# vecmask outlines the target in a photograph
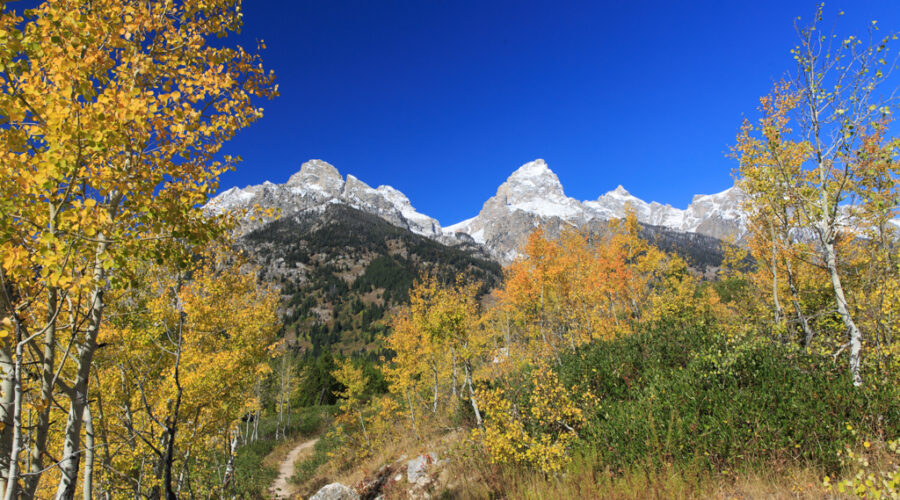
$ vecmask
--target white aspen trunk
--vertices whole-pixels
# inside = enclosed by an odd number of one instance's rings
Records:
[[[83,498],[88,499],[93,498],[93,482],[94,448],[94,431],[93,422],[89,404],[84,409],[85,439],[85,457],[83,479]]]
[[[18,465],[18,456],[20,449],[22,438],[21,418],[22,404],[22,367],[23,347],[21,326],[17,320],[15,340],[17,341],[14,365],[14,382],[13,386],[14,396],[12,421],[13,425],[12,439],[6,489],[4,499],[7,500],[15,500],[18,496],[18,480],[19,476]]]
[[[457,387],[457,378],[458,376],[457,371],[456,354],[455,349],[451,349],[452,376],[452,392],[451,394],[453,399],[456,399],[458,394]]]
[[[191,454],[189,449],[185,454],[182,467],[179,473],[176,489],[177,494],[181,494],[186,476],[189,462]]]
[[[417,429],[417,424],[414,411],[413,402],[410,393],[410,391],[406,391],[406,396],[409,408],[411,421],[416,438],[419,439],[419,435]]]
[[[483,426],[481,415],[476,401],[472,383],[470,363],[468,359],[467,359],[464,364],[466,382],[468,386],[469,391],[470,401],[474,411],[476,419],[476,422],[479,428],[482,428]]]
[[[43,456],[46,450],[46,444],[50,423],[50,413],[55,375],[54,370],[56,346],[56,332],[55,317],[48,317],[48,324],[44,340],[43,357],[41,367],[41,400],[45,405],[37,413],[37,421],[34,431],[34,438],[30,448],[30,464],[28,468],[29,473],[24,481],[24,495],[29,498],[34,497],[43,469]],[[48,304],[50,311],[47,316],[55,316],[57,305],[57,294],[55,289],[50,292]]]
[[[858,387],[862,386],[860,370],[861,332],[853,320],[847,304],[837,266],[837,261],[834,243],[836,224],[836,214],[833,214],[828,191],[828,172],[832,166],[831,161],[824,157],[820,136],[821,132],[820,113],[815,93],[816,89],[812,89],[808,102],[813,140],[813,147],[818,175],[819,206],[821,213],[817,222],[817,229],[824,254],[826,267],[830,276],[839,314],[848,331],[850,347],[850,370],[854,386]],[[835,204],[841,201],[836,197]]]
[[[0,392],[2,392],[2,400],[0,400],[0,422],[4,427],[0,430],[0,493],[5,492],[7,488],[9,470],[13,440],[13,418],[15,406],[15,366],[12,353],[3,348],[0,352],[0,366],[2,366],[3,375],[0,384]]]
[[[56,321],[58,312],[59,291],[54,287],[48,287],[48,297],[47,324],[44,336],[40,375],[41,379],[41,401],[44,405],[38,412],[38,420],[34,430],[34,438],[30,446],[28,470],[29,474],[24,478],[24,495],[29,498],[34,497],[38,485],[43,471],[43,456],[46,450],[46,442],[50,424],[50,411],[56,374],[54,372],[56,348]],[[56,221],[58,212],[55,204],[49,203],[49,218],[50,224],[49,231],[54,237],[58,236]]]
[[[84,408],[88,403],[88,383],[93,355],[96,349],[96,336],[98,332],[103,309],[102,291],[97,290],[94,294],[91,316],[91,325],[87,334],[86,344],[78,348],[79,356],[76,380],[70,396],[70,404],[64,437],[64,445],[62,458],[59,464],[60,475],[56,496],[56,500],[70,500],[74,498],[78,475],[81,451],[80,446],[80,438],[83,421]]]
[[[230,439],[230,443],[227,447],[228,455],[225,472],[223,479],[223,490],[226,491],[231,487],[233,481],[234,471],[234,459],[237,448],[237,436]],[[230,433],[226,433],[226,439],[230,438]]]
[[[834,247],[832,243],[828,242],[824,246],[826,265],[829,272],[837,305],[838,312],[849,333],[850,355],[850,370],[854,386],[860,387],[863,384],[860,373],[861,333],[854,321],[850,312],[844,293],[840,276],[838,272]]]
[[[437,364],[436,360],[432,360],[433,384],[433,413],[436,414],[438,405],[438,371]]]
[[[361,425],[366,443],[367,447],[371,450],[371,444],[370,440],[364,421],[361,410],[357,411]]]
[[[111,466],[111,459],[109,451],[109,444],[103,407],[102,391],[98,391],[96,400],[97,404],[99,428],[99,434],[102,449],[103,451],[100,470],[107,471]],[[107,500],[111,499],[111,494],[109,480],[103,476],[101,471],[100,489],[101,491],[101,498]],[[99,381],[95,371],[94,375],[95,381],[99,387]]]
[[[104,291],[107,274],[103,266],[103,258],[109,246],[109,241],[104,233],[99,233],[92,276],[95,289],[91,295],[87,329],[84,342],[77,350],[79,356],[75,380],[70,397],[70,406],[64,436],[64,445],[62,457],[59,466],[60,475],[56,496],[56,500],[70,500],[74,498],[78,474],[80,453],[80,438],[84,407],[88,404],[88,388],[93,356],[97,347],[96,339],[100,329],[105,306]],[[114,192],[110,197],[110,207],[108,211],[110,220],[115,220],[118,207],[123,195]]]

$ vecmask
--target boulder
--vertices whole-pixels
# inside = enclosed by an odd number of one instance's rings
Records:
[[[411,460],[407,464],[407,480],[413,484],[419,484],[421,479],[428,480],[427,471],[428,467],[437,462],[437,456],[433,453],[429,452],[421,455]]]
[[[360,500],[360,496],[352,489],[340,483],[332,483],[323,487],[314,495],[309,500]]]

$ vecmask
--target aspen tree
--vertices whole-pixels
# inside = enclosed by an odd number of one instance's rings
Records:
[[[853,187],[859,176],[859,154],[865,147],[872,130],[882,126],[891,113],[897,91],[884,88],[897,66],[897,56],[891,52],[890,44],[897,36],[879,34],[877,23],[873,21],[864,40],[853,35],[843,39],[818,29],[824,7],[819,7],[812,25],[797,27],[799,42],[792,52],[797,65],[795,73],[785,83],[777,85],[771,95],[761,99],[762,118],[756,127],[746,120],[738,137],[736,149],[742,172],[763,169],[771,172],[749,185],[751,194],[779,191],[784,209],[796,215],[800,228],[809,232],[814,239],[817,256],[826,272],[836,310],[846,331],[849,350],[849,371],[855,386],[862,386],[861,363],[863,336],[853,306],[849,301],[843,257],[837,251],[841,238],[854,238],[852,212],[846,208],[857,203]]]
[[[33,494],[47,463],[47,437],[53,430],[47,407],[61,395],[69,401],[59,457],[57,498],[73,498],[82,455],[81,440],[92,370],[110,294],[130,260],[169,258],[143,242],[163,237],[206,242],[220,232],[218,221],[202,216],[198,208],[215,191],[218,175],[232,167],[235,158],[214,159],[225,141],[263,115],[254,98],[275,96],[274,76],[262,68],[259,56],[241,48],[207,43],[241,28],[240,2],[227,1],[53,0],[21,16],[6,2],[0,3],[0,256],[0,319],[7,338],[0,347],[0,369],[4,374],[0,407],[0,484],[7,498]],[[23,399],[15,400],[25,383],[15,367],[31,355],[40,368],[35,403],[36,417],[27,481],[20,485],[21,420]]]

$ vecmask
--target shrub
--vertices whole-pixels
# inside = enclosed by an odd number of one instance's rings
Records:
[[[633,336],[593,343],[564,358],[559,375],[574,393],[593,393],[598,404],[585,409],[585,423],[579,446],[591,450],[604,465],[621,468],[649,460],[659,463],[692,463],[718,470],[767,462],[803,461],[836,471],[840,466],[837,452],[854,439],[847,429],[847,422],[872,434],[897,435],[900,409],[897,388],[875,385],[861,389],[855,388],[843,369],[827,358],[809,356],[763,339],[728,340],[708,326],[660,327]]]

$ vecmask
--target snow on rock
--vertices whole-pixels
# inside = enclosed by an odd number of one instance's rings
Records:
[[[316,191],[328,197],[338,197],[343,189],[344,185],[344,179],[335,167],[324,161],[313,159],[302,164],[300,171],[292,175],[287,181],[286,186],[299,188],[304,191]]]
[[[647,202],[631,194],[621,185],[593,200],[582,202],[567,196],[559,179],[543,159],[537,159],[520,166],[498,188],[496,194],[486,201],[476,216],[443,228],[437,220],[417,211],[404,193],[390,186],[384,185],[374,188],[352,175],[342,176],[334,166],[322,160],[313,159],[306,162],[283,184],[264,183],[260,185],[228,189],[211,200],[205,208],[215,214],[255,206],[277,209],[283,216],[301,212],[320,210],[328,204],[341,203],[378,216],[390,223],[446,244],[480,245],[500,263],[508,263],[517,258],[522,243],[535,228],[542,227],[555,234],[567,227],[594,227],[612,219],[623,217],[632,209],[640,222],[686,232],[694,232],[718,238],[732,237],[738,242],[746,233],[745,215],[742,208],[745,195],[735,186],[719,193],[695,196],[688,207],[681,209],[655,202]],[[248,220],[244,224],[250,228],[261,223]]]
[[[518,255],[518,250],[529,233],[539,226],[552,228],[551,233],[568,226],[580,227],[625,216],[629,209],[633,211],[640,222],[688,232],[696,232],[719,238],[730,236],[740,239],[746,231],[741,205],[745,196],[735,187],[713,195],[698,195],[685,210],[654,202],[649,203],[631,194],[621,185],[593,200],[582,202],[566,196],[558,178],[541,158],[521,166],[499,187],[496,195],[486,201],[478,215],[444,228],[445,234],[451,235],[461,233],[468,234],[477,242],[486,246],[493,256],[503,263],[512,262]]]
[[[233,187],[221,193],[210,201],[206,206],[219,213],[231,210],[245,204],[255,196],[254,193],[246,191],[236,187]]]
[[[243,189],[233,188],[223,192],[211,200],[205,208],[215,214],[258,205],[263,208],[276,208],[283,216],[295,213],[320,210],[327,204],[341,203],[378,216],[390,223],[430,238],[438,238],[444,235],[438,221],[415,210],[407,197],[399,191],[389,186],[380,186],[376,190],[352,175],[347,175],[346,180],[334,166],[324,161],[314,159],[303,163],[300,170],[289,178],[285,184],[275,184],[267,181],[260,185],[250,186]],[[244,226],[251,228],[258,223],[247,219]]]

